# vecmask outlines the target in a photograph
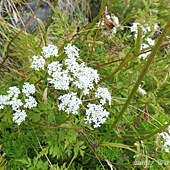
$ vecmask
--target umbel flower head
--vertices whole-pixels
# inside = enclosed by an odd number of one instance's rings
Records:
[[[11,106],[13,113],[13,121],[17,123],[19,125],[24,121],[25,121],[27,115],[25,110],[23,108],[30,109],[37,106],[37,103],[34,97],[32,96],[31,95],[35,93],[35,86],[32,84],[27,83],[29,82],[25,82],[23,86],[21,91],[20,90],[19,88],[15,86],[9,87],[8,91],[6,92],[9,94],[5,95],[0,95],[0,109],[4,109],[5,106]],[[21,94],[26,96],[24,101],[18,97],[21,95]],[[22,94],[21,92],[22,91]]]
[[[62,62],[54,61],[48,64],[46,68],[47,68],[48,78],[47,76],[48,83],[53,85],[56,90],[62,90],[62,93],[58,98],[59,102],[58,109],[60,111],[66,112],[68,114],[77,114],[82,113],[81,106],[83,107],[83,111],[85,114],[85,123],[89,123],[93,125],[94,128],[100,127],[106,120],[110,113],[104,109],[104,106],[108,100],[110,106],[111,104],[111,95],[107,88],[100,87],[99,86],[95,92],[95,87],[99,81],[99,75],[96,70],[92,68],[87,66],[84,62],[78,64],[77,60],[80,56],[79,55],[79,50],[75,45],[68,44],[64,49],[66,54],[68,58]],[[36,92],[35,86],[27,82],[23,84],[22,90],[15,86],[9,88],[6,95],[0,95],[0,109],[4,109],[5,106],[11,106],[14,113],[13,120],[15,122],[19,125],[25,120],[27,115],[26,110],[37,106],[37,102],[32,95]],[[53,45],[49,45],[42,48],[42,56],[34,56],[30,67],[38,71],[43,70],[47,60],[52,56],[58,57],[58,48]],[[95,97],[99,100],[100,104],[89,103],[91,99],[87,99],[88,94]],[[19,97],[24,95],[24,101]],[[63,94],[65,90],[65,94]],[[84,103],[88,102],[88,104]]]
[[[43,54],[45,58],[49,58],[49,57],[53,56],[57,57],[58,55],[58,48],[56,46],[49,44],[48,46],[44,46],[42,49],[42,54]]]
[[[30,67],[36,70],[42,70],[40,69],[44,70],[45,60],[42,56],[35,56],[35,54],[32,58],[32,62]]]
[[[61,101],[58,107],[60,111],[61,110],[62,110],[68,113],[69,115],[69,113],[76,114],[78,113],[79,106],[83,103],[82,102],[77,96],[77,93],[76,93],[70,92],[72,93],[65,94],[59,97],[60,102]]]
[[[69,43],[64,49],[64,50],[67,55],[67,57],[63,62],[55,61],[48,63],[47,68],[48,77],[47,79],[49,84],[53,85],[56,90],[60,90],[65,91],[65,94],[59,96],[58,98],[59,102],[58,109],[60,111],[66,112],[68,114],[77,114],[81,113],[81,106],[84,105],[85,101],[89,103],[86,109],[85,115],[86,115],[85,119],[85,123],[93,124],[94,128],[100,127],[100,125],[104,123],[109,114],[104,108],[107,100],[111,106],[111,96],[107,88],[103,88],[99,87],[95,92],[94,86],[95,87],[99,81],[99,75],[96,70],[92,68],[87,66],[84,62],[80,63],[76,61],[79,59],[79,49],[75,46]],[[42,53],[44,57],[43,60],[40,56],[40,61],[33,59],[33,62],[31,63],[31,67],[36,70],[40,70],[40,69],[44,68],[44,63],[45,65],[47,59],[53,56],[58,56],[58,48],[53,45],[48,45],[47,47],[43,47]],[[84,95],[86,99],[86,96],[91,93],[98,99],[99,99],[101,104],[98,105],[94,104],[90,104],[87,100],[83,101],[81,99]],[[26,102],[24,106],[26,108],[30,108],[30,104],[31,103],[34,107],[36,104],[34,100],[31,101],[31,96],[25,101],[29,103],[28,105]],[[34,91],[29,85],[29,92]],[[27,88],[26,84],[25,85]]]
[[[100,127],[100,124],[103,124],[106,120],[106,119],[109,115],[110,113],[105,110],[102,105],[90,104],[90,103],[87,105],[88,109],[87,108],[85,115],[86,113],[85,123],[94,123],[94,128]]]

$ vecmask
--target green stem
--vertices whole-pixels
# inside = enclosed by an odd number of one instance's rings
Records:
[[[123,68],[128,62],[132,60],[133,56],[129,56],[132,52],[134,49],[135,48],[131,48],[126,56],[124,61],[120,64],[118,68],[115,69],[113,73],[112,73],[106,77],[100,80],[99,83],[100,83],[106,80],[111,77]]]
[[[147,52],[152,51],[153,46],[148,46],[150,47],[145,48],[140,51],[140,54],[146,53]],[[162,48],[170,45],[170,41],[165,41],[167,42],[163,42],[160,47]]]
[[[134,135],[130,137],[105,137],[105,139],[112,140],[127,141],[134,141],[134,142],[143,140],[148,139],[152,137],[157,134],[162,132],[165,131],[170,124],[170,122],[164,125],[160,128],[152,132],[148,132],[147,134],[147,132],[144,134],[139,134],[140,137],[136,138],[135,136],[134,138]],[[100,139],[99,137],[98,139]]]
[[[102,146],[105,147],[109,147],[120,148],[128,150],[135,153],[136,155],[140,155],[144,157],[146,157],[158,163],[159,166],[159,161],[158,161],[155,159],[149,156],[139,152],[133,149],[129,146],[124,144],[112,143],[108,142],[104,142],[100,144],[101,148]],[[163,168],[161,164],[160,166]]]
[[[139,55],[142,42],[142,37],[143,35],[142,28],[139,24],[137,27],[138,31],[137,37],[135,45],[135,53],[134,51],[135,56],[138,56]]]
[[[156,54],[159,49],[162,42],[166,36],[170,29],[170,20],[169,20],[162,34],[155,45],[151,53],[147,58],[147,60],[141,73],[133,88],[124,105],[120,113],[115,119],[115,120],[109,130],[105,134],[101,140],[101,144],[104,140],[113,129],[120,120],[128,107],[136,92],[138,88],[138,87],[143,79],[146,73]]]
[[[154,136],[155,135],[163,131],[165,131],[166,128],[167,130],[167,128],[170,124],[170,122],[168,122],[168,123],[164,125],[160,128],[156,130],[145,136],[138,138],[133,139],[136,141],[138,141],[142,140],[147,139]]]

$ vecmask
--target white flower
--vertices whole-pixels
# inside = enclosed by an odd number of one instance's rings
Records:
[[[154,23],[154,28],[155,32],[157,29],[158,31],[160,27],[159,27],[157,23]]]
[[[30,96],[27,96],[29,97],[25,99],[24,109],[25,108],[26,108],[30,109],[37,106],[37,103],[34,97]]]
[[[78,88],[82,90],[84,94],[89,94],[89,90],[92,90],[94,86],[94,82],[95,83],[97,84],[99,80],[99,76],[96,69],[95,71],[93,68],[87,67],[85,63],[82,63],[80,64],[76,62],[76,58],[69,58],[65,60],[65,64],[67,65],[67,69],[70,73],[71,71],[72,78],[74,79],[73,84]]]
[[[151,52],[149,51],[147,52],[145,52],[139,55],[138,58],[142,59],[146,59],[147,57]],[[145,43],[141,44],[141,49],[148,48],[150,46],[147,44],[143,44]]]
[[[49,58],[51,56],[56,56],[57,58],[58,54],[58,48],[55,46],[50,44],[47,46],[45,46],[41,49],[43,50],[42,53],[43,54],[45,58]]]
[[[95,83],[97,84],[99,80],[99,76],[97,72],[97,70],[95,70],[92,68],[88,67],[83,63],[82,63],[76,67],[73,73],[73,75],[76,79],[73,83],[77,88],[82,89],[84,94],[88,94],[90,89],[91,90],[92,90],[94,86],[94,82]]]
[[[54,88],[56,89],[63,90],[68,90],[69,88],[70,83],[72,80],[72,79],[68,74],[68,70],[63,70],[62,72],[62,64],[61,64],[57,61],[55,62],[53,62],[48,65],[48,74],[52,76],[52,78],[49,78],[47,79],[50,84],[54,84]]]
[[[141,48],[139,49],[144,49],[149,47],[149,45],[147,44],[143,44],[145,43],[141,44]]]
[[[49,78],[47,79],[50,84],[54,84],[54,88],[56,89],[63,90],[68,90],[69,88],[70,83],[73,79],[68,75],[68,72],[69,71],[65,70],[61,72],[56,72],[52,74],[52,78]]]
[[[133,31],[134,33],[135,40],[137,38],[138,26],[139,25],[141,24],[137,22],[136,22],[134,23],[133,24],[130,28],[132,33]]]
[[[110,113],[105,110],[102,105],[90,104],[90,103],[87,105],[88,109],[87,108],[85,115],[86,113],[85,123],[91,123],[89,124],[93,123],[93,126],[94,128],[101,127],[99,126],[105,122],[107,117],[108,117]]]
[[[8,92],[7,90],[9,98],[12,97],[17,98],[20,93],[21,93],[18,87],[14,86],[13,87],[9,87],[9,88]]]
[[[34,84],[30,84],[27,82],[25,82],[22,89],[22,92],[25,93],[26,96],[30,96],[28,95],[33,94],[35,93],[35,88]]]
[[[140,25],[140,24],[136,22],[134,23],[133,24],[130,28],[131,30],[131,32],[133,32],[137,33],[137,29],[138,31],[137,26]]]
[[[111,30],[115,35],[117,31],[117,30],[116,26],[115,28],[114,26],[113,29]]]
[[[138,25],[142,28],[143,36],[144,37],[147,33],[151,31],[151,28],[147,25],[141,26],[140,23],[137,22],[133,23],[133,24],[130,28],[132,33],[133,31],[135,34],[134,35],[136,39],[137,37],[138,29]]]
[[[54,61],[56,62],[53,62],[49,64],[48,65],[48,74],[51,75],[55,72],[59,72],[62,71],[62,63],[61,65],[58,61]]]
[[[35,56],[35,55],[31,58],[33,58],[33,60],[30,67],[36,70],[38,70],[42,69],[43,70],[44,69],[45,61],[43,57],[41,56]]]
[[[140,85],[139,84],[138,91],[143,95],[147,94],[146,93],[146,91],[140,87],[142,86]]]
[[[9,101],[8,104],[11,105],[13,111],[14,110],[15,111],[19,109],[23,104],[21,100],[22,99],[12,98],[13,99]]]
[[[3,109],[5,105],[9,104],[8,103],[9,97],[8,95],[0,95],[0,109]]]
[[[147,38],[146,41],[147,41],[149,45],[153,46],[155,44],[154,40],[150,39],[152,38]]]
[[[161,135],[164,140],[164,148],[166,152],[169,152],[170,146],[170,135],[169,134],[165,132],[161,132],[160,134],[159,132],[160,137]]]
[[[59,97],[59,99],[61,102],[58,107],[59,110],[62,110],[68,113],[69,115],[69,113],[76,114],[78,113],[78,110],[80,106],[82,103],[82,101],[77,97],[77,93],[74,93],[72,92],[68,94],[65,94]]]
[[[19,125],[24,121],[25,121],[26,116],[27,116],[25,111],[23,110],[16,110],[15,114],[14,112],[13,121],[15,122]]]
[[[150,53],[151,52],[146,52],[144,53],[139,55],[138,58],[142,59],[146,59]]]
[[[99,98],[103,98],[100,100],[100,102],[103,106],[106,102],[106,98],[109,102],[109,105],[111,105],[111,95],[108,90],[107,88],[103,88],[99,87],[95,93],[95,97]]]
[[[73,73],[76,71],[79,66],[79,63],[76,62],[76,58],[70,59],[69,58],[65,60],[65,64],[67,65],[67,70],[68,70]]]
[[[79,49],[75,46],[70,43],[64,48],[66,55],[67,53],[68,58],[78,58],[79,56]]]
[[[78,54],[79,49],[73,45],[69,44],[64,48],[67,55],[68,55],[68,59],[65,60],[65,64],[67,65],[67,70],[72,73],[73,74],[71,74],[74,80],[73,84],[78,88],[82,90],[84,94],[88,94],[89,92],[89,90],[93,89],[94,85],[94,83],[98,83],[99,79],[99,75],[98,75],[97,71],[92,68],[86,66],[85,63],[82,63],[80,64],[76,62],[77,57],[79,57],[79,52]]]
[[[114,16],[112,17],[113,21],[117,24],[118,27],[119,25],[119,21],[118,17]]]

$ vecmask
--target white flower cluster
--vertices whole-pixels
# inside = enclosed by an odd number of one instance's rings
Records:
[[[56,46],[49,44],[48,46],[44,46],[42,49],[42,54],[43,54],[45,58],[49,58],[49,57],[53,56],[57,57],[58,55],[58,48]]]
[[[30,67],[36,70],[40,70],[40,69],[44,70],[45,60],[42,56],[35,56],[35,55],[31,58],[33,58],[33,60]]]
[[[61,110],[62,110],[68,113],[69,115],[69,113],[76,114],[78,113],[78,110],[80,106],[82,103],[82,101],[77,97],[77,93],[70,92],[72,93],[65,94],[59,97],[59,99],[61,102],[58,107],[60,111]]]
[[[86,110],[86,114],[85,123],[94,123],[94,128],[96,128],[100,126],[100,124],[103,124],[106,120],[106,119],[109,115],[110,113],[105,110],[102,105],[90,104],[90,103],[87,105],[88,109]]]
[[[138,26],[141,26],[143,33],[143,37],[149,32],[151,31],[151,28],[147,25],[142,26],[140,23],[136,22],[135,21],[131,27],[130,26],[131,32],[134,32],[135,34],[135,38],[137,38]]]
[[[0,95],[0,109],[4,109],[4,106],[8,106],[7,105],[11,106],[11,107],[14,112],[13,121],[17,123],[19,126],[24,120],[25,122],[26,115],[27,117],[25,110],[22,109],[22,107],[30,109],[37,106],[37,103],[34,97],[32,96],[31,95],[35,93],[35,86],[32,84],[27,83],[29,82],[25,82],[22,89],[22,93],[25,94],[26,98],[24,102],[19,98],[19,96],[21,93],[20,89],[17,87],[16,86],[10,87],[8,91],[6,92],[9,94],[5,95]]]
[[[164,139],[164,149],[166,152],[170,152],[170,126],[168,126],[168,133],[166,132],[162,132],[158,134]]]
[[[146,38],[147,44],[145,43],[141,44],[141,50],[149,47],[149,46],[153,46],[155,42],[153,42],[155,41],[150,38]],[[147,51],[149,52],[145,52],[139,55],[138,57],[141,59],[146,59],[147,57],[151,52],[152,51]]]
[[[150,32],[151,30],[151,28],[147,25],[143,26],[142,27],[140,23],[135,22],[130,28],[132,33],[133,32],[135,33],[134,35],[136,39],[137,37],[138,28],[137,30],[138,25],[141,26],[143,33],[143,39],[146,35],[146,34]],[[141,50],[150,47],[148,46],[153,46],[155,43],[155,41],[148,37],[148,38],[145,39],[146,43],[142,43],[141,46]],[[151,52],[149,50],[147,53],[147,51],[139,55],[139,58],[142,59],[146,59],[147,57]],[[156,23],[154,26],[155,29],[157,29]]]
[[[64,49],[65,49],[65,53],[66,53],[69,59],[74,59],[79,57],[79,50],[76,46],[72,45],[71,44],[70,42]]]
[[[58,61],[54,61],[47,65],[47,71],[49,76],[47,79],[50,84],[54,85],[54,88],[58,90],[69,90],[69,93],[59,96],[60,105],[59,103],[58,108],[58,109],[67,113],[78,114],[80,107],[83,103],[80,98],[79,95],[83,95],[87,96],[92,90],[93,93],[94,89],[94,85],[98,83],[99,81],[99,76],[96,70],[87,66],[84,62],[80,64],[76,61],[79,57],[79,49],[75,46],[71,44],[69,44],[64,48],[66,55],[67,53],[67,57],[63,63],[59,63]],[[103,107],[104,103],[105,105],[107,99],[109,101],[109,105],[111,105],[111,96],[107,88],[98,88],[95,94],[95,97],[99,98],[101,104],[99,105],[89,104],[88,107],[86,114],[87,117],[85,118],[86,122],[92,123],[95,128],[100,126],[100,124],[104,123],[106,120],[106,118],[109,114],[109,112],[105,111]],[[54,50],[55,52],[55,56],[58,56],[57,52],[59,51],[53,46],[51,44],[49,48],[45,47],[43,47],[43,52],[42,52],[45,57],[45,58],[49,58],[50,56],[54,56]],[[30,66],[36,70],[41,69],[39,65],[41,64],[37,63],[37,65],[35,59]],[[76,90],[81,92],[77,93],[71,92],[70,87],[74,88],[72,89],[78,89]],[[37,66],[39,67],[33,67],[33,65]],[[96,118],[96,114],[97,112],[98,116]],[[29,108],[29,105],[26,106]]]
[[[38,70],[42,70],[40,69],[44,70],[44,65],[45,67],[46,62],[44,58],[48,58],[52,56],[53,56],[57,57],[58,55],[58,48],[56,46],[50,44],[47,46],[45,46],[42,48],[42,52],[41,52],[43,56],[38,56],[34,55],[32,58],[32,62],[30,67],[34,69],[40,71]]]
[[[83,90],[84,95],[85,94],[89,94],[89,90],[92,90],[94,87],[94,81],[97,84],[99,80],[99,76],[96,70],[92,69],[93,68],[88,67],[83,63],[79,64],[81,65],[76,65],[79,67],[76,67],[73,73],[73,75],[75,79],[75,81],[73,83],[76,87],[82,90]]]
[[[27,83],[29,82],[25,82],[23,86],[22,91],[26,96],[30,96],[30,95],[35,93],[35,86],[32,84]]]
[[[48,78],[48,82],[51,84],[54,84],[55,89],[64,90],[68,90],[69,88],[70,81],[72,81],[72,78],[69,76],[68,71],[69,70],[63,70],[61,66],[63,65],[61,64],[57,61],[55,62],[53,62],[48,65],[48,70],[49,76],[50,74],[52,78]]]
[[[99,87],[95,93],[95,97],[100,98],[101,98],[100,102],[103,106],[106,102],[106,98],[109,102],[109,105],[111,105],[111,95],[108,90],[107,88],[103,88]]]
[[[94,87],[94,83],[96,83],[97,84],[99,80],[99,76],[96,70],[86,66],[86,64],[84,63],[79,64],[76,60],[79,56],[79,49],[73,45],[69,44],[64,48],[66,53],[68,57],[65,61],[65,63],[61,64],[57,61],[55,61],[49,64],[48,67],[48,74],[50,75],[50,79],[49,77],[48,80],[49,83],[54,85],[55,89],[64,90],[68,90],[71,83],[77,87],[78,89],[83,90],[84,95],[85,94],[89,94],[90,90],[92,90]]]

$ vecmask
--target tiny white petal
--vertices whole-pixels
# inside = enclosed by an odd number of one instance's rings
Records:
[[[11,97],[17,98],[20,93],[21,93],[18,87],[14,86],[12,87],[10,87],[8,91],[6,92],[8,92],[8,96]]]
[[[149,51],[147,52],[145,52],[139,55],[138,58],[142,59],[146,59],[147,57],[151,52]],[[147,44],[143,44],[145,43],[141,44],[141,50],[149,47],[149,45]]]
[[[11,105],[13,111],[14,110],[15,111],[19,109],[23,104],[21,100],[22,99],[12,98],[13,99],[9,101],[8,104]]]
[[[164,139],[164,144],[163,145],[165,152],[170,152],[170,135],[166,132],[162,132],[158,134]],[[170,127],[169,125],[168,130]]]
[[[154,29],[155,31],[159,29],[160,28],[157,23],[154,23]]]
[[[49,44],[48,46],[44,46],[42,49],[42,53],[46,59],[47,58],[48,58],[52,56],[56,56],[57,58],[58,54],[58,48],[56,46]]]
[[[22,92],[25,93],[26,96],[28,96],[35,93],[35,88],[34,84],[31,84],[27,82],[25,82],[22,89]]]
[[[58,109],[61,110],[62,110],[69,114],[69,113],[76,114],[78,113],[78,110],[80,106],[82,103],[82,101],[77,97],[77,93],[70,92],[72,93],[65,94],[59,97],[60,103],[58,106]]]
[[[132,32],[138,33],[137,32],[137,26],[141,24],[137,23],[132,23],[134,24],[130,27],[131,31]]]
[[[108,117],[110,113],[105,110],[102,105],[90,104],[90,103],[87,105],[88,109],[86,109],[86,113],[84,114],[86,114],[85,123],[89,123],[94,125],[93,126],[94,128],[101,127],[99,126],[105,122],[107,117]]]
[[[4,109],[4,106],[8,104],[9,97],[7,96],[9,95],[0,95],[0,109]]]
[[[37,106],[37,103],[34,97],[30,96],[27,96],[29,97],[25,99],[24,109],[25,108],[26,108],[30,109]]]
[[[30,67],[36,70],[40,70],[40,69],[44,70],[45,61],[43,57],[41,56],[35,56],[35,55],[31,58],[33,58],[33,60]]]
[[[100,101],[100,102],[103,106],[106,102],[107,99],[109,101],[109,105],[111,105],[111,95],[108,90],[107,88],[103,88],[99,87],[95,93],[95,97],[102,98]]]
[[[67,53],[68,58],[78,58],[79,56],[79,49],[75,46],[70,43],[64,48],[66,55]]]
[[[119,21],[118,17],[114,16],[112,18],[117,25],[118,27],[119,25]]]
[[[155,41],[150,38],[148,38],[146,39],[149,45],[153,46],[155,43]]]
[[[15,114],[14,112],[13,121],[15,122],[19,125],[24,121],[25,121],[26,116],[27,116],[25,111],[23,110],[16,110]]]

